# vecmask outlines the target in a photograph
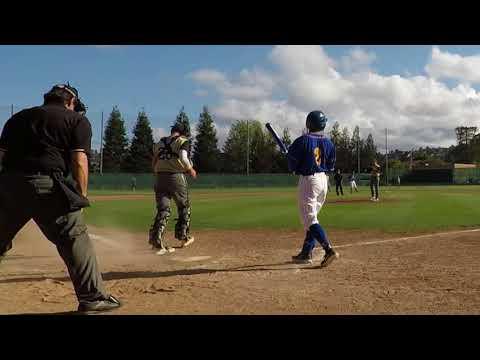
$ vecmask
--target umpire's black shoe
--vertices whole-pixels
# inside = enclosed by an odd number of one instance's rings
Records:
[[[294,263],[303,264],[312,264],[313,262],[313,260],[312,253],[306,254],[302,252],[295,256],[292,256],[292,260]]]
[[[120,301],[113,296],[111,294],[107,299],[89,302],[80,302],[78,308],[78,312],[86,313],[93,312],[102,312],[114,310],[118,308],[122,305]]]
[[[326,251],[323,259],[320,266],[321,267],[323,268],[326,267],[334,261],[334,260],[339,258],[339,253],[330,248],[330,249]]]

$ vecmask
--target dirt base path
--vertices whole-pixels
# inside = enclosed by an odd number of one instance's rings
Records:
[[[147,247],[147,234],[133,234],[90,227],[107,289],[124,301],[124,306],[111,314],[480,314],[480,231],[469,231],[408,237],[371,232],[331,231],[329,235],[342,257],[325,270],[317,268],[323,252],[316,249],[314,266],[296,265],[289,262],[291,255],[296,254],[303,240],[301,231],[204,231],[195,233],[196,241],[189,247],[164,256],[157,256]],[[34,224],[29,223],[16,238],[13,249],[0,265],[0,314],[62,313],[74,310],[77,306],[71,282],[54,246],[44,239]],[[171,246],[179,244],[169,235]]]

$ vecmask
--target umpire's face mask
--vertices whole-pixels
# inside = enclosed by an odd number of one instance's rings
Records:
[[[79,98],[76,98],[75,104],[74,111],[83,115],[85,115],[87,110],[87,108]]]

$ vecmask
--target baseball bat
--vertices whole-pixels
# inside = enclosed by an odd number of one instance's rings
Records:
[[[285,154],[288,154],[288,150],[287,148],[281,139],[273,128],[270,123],[266,123],[266,125],[265,125],[267,129],[270,133],[280,148],[281,152]]]

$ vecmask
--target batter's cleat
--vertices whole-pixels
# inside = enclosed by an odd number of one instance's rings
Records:
[[[183,244],[182,243],[182,248],[184,248],[190,245],[194,242],[194,237],[190,235],[188,235],[186,240],[182,240]]]
[[[332,249],[330,249],[326,251],[323,259],[320,266],[322,268],[326,267],[334,261],[334,260],[339,258],[339,253],[338,253]]]
[[[87,302],[89,301],[81,302],[80,303],[77,311],[81,313],[85,313],[86,314],[94,312],[102,312],[114,310],[122,306],[122,303],[117,299],[114,296],[110,295],[107,299],[95,301]]]
[[[176,249],[172,247],[168,247],[166,248],[161,248],[158,252],[157,250],[156,255],[164,255],[168,253],[173,253],[175,250]]]
[[[312,264],[313,262],[313,258],[311,253],[307,254],[303,254],[302,252],[295,256],[292,256],[292,260],[294,263],[301,264]]]

